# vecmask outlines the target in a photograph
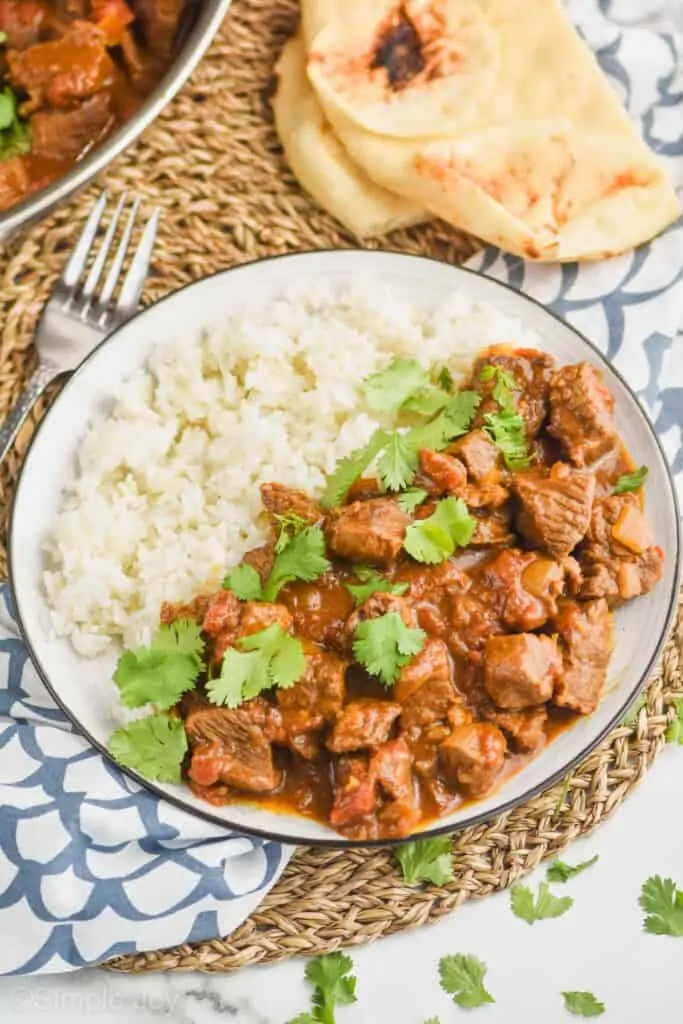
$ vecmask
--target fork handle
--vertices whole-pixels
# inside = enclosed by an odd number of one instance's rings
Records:
[[[30,378],[13,409],[0,428],[0,463],[3,462],[19,431],[37,400],[47,387],[59,374],[61,370],[49,363],[41,363]]]

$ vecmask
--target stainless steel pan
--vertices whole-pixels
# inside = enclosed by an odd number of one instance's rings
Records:
[[[192,8],[173,63],[133,117],[109,136],[56,181],[0,215],[0,244],[21,229],[51,212],[56,206],[90,181],[140,135],[178,91],[192,72],[212,41],[230,5],[231,0],[202,0]]]

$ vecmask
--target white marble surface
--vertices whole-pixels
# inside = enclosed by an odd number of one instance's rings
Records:
[[[358,1003],[338,1010],[337,1024],[421,1024],[434,1014],[445,1024],[470,1017],[485,1024],[558,1024],[579,1020],[565,1012],[559,993],[565,989],[589,989],[606,1003],[605,1024],[640,1024],[645,1020],[665,1024],[680,1023],[683,997],[680,978],[683,940],[642,933],[642,914],[637,901],[642,883],[651,873],[672,876],[683,888],[683,748],[667,748],[641,785],[614,817],[587,839],[573,844],[566,857],[572,864],[597,852],[601,858],[596,866],[557,891],[574,896],[575,906],[562,918],[528,925],[511,914],[507,893],[466,905],[439,925],[398,936],[352,952],[358,980]],[[304,960],[294,960],[272,967],[259,967],[228,975],[173,974],[132,977],[93,969],[66,976],[0,979],[0,1021],[4,1024],[73,1024],[87,1018],[100,1024],[219,1024],[283,1024],[310,1006],[308,989],[303,980]],[[477,1010],[461,1011],[438,986],[437,966],[440,956],[455,952],[475,953],[488,964],[487,984],[497,1003]],[[539,869],[528,884],[536,885],[545,872]]]

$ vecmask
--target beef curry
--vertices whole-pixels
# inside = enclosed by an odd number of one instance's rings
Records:
[[[131,116],[168,67],[185,7],[185,0],[0,0],[0,211],[6,210],[62,175],[80,157]]]
[[[613,647],[612,610],[649,591],[661,576],[664,554],[654,542],[638,496],[641,479],[619,441],[613,418],[614,400],[597,369],[586,363],[559,367],[543,352],[498,346],[481,354],[459,396],[470,395],[471,415],[451,442],[417,449],[412,486],[399,492],[374,478],[349,479],[340,500],[320,502],[275,482],[260,489],[272,536],[264,546],[248,553],[220,591],[183,606],[163,606],[162,622],[197,622],[204,642],[202,674],[170,714],[181,717],[188,742],[182,771],[195,794],[216,805],[244,800],[323,821],[348,838],[363,840],[403,837],[466,802],[482,798],[535,755],[577,716],[591,714],[600,700]],[[229,659],[247,658],[279,636],[283,662],[294,642],[302,660],[297,672],[235,691]],[[281,561],[297,537],[318,543],[317,567],[296,580]],[[525,454],[510,451],[511,424],[519,425]]]

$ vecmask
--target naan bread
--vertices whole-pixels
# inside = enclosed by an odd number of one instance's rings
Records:
[[[350,231],[359,238],[386,234],[394,230],[416,224],[428,218],[422,207],[377,185],[361,170],[354,165],[328,124],[306,74],[306,54],[302,37],[296,37],[286,44],[276,68],[278,85],[272,105],[278,134],[289,164],[301,185],[313,196],[320,205],[334,216]]]
[[[642,243],[660,232],[680,215],[680,205],[663,170],[636,131],[594,59],[555,0],[407,0],[399,5],[388,0],[360,0],[344,5],[344,16],[327,21],[311,43],[307,71],[329,120],[352,160],[380,185],[404,195],[461,228],[507,250],[532,259],[573,260],[607,257]]]

